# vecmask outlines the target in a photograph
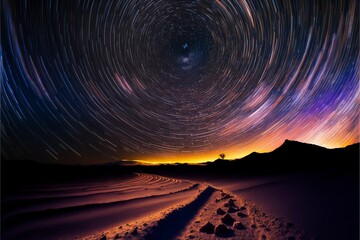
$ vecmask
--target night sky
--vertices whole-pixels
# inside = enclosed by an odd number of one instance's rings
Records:
[[[89,163],[113,161],[123,159],[153,161],[200,161],[217,159],[219,153],[224,152],[227,158],[238,158],[255,151],[270,151],[282,144],[286,138],[316,144],[331,148],[344,146],[359,141],[359,91],[360,68],[359,45],[359,2],[355,0],[305,0],[299,1],[279,0],[113,0],[76,1],[54,0],[3,0],[1,27],[2,74],[1,83],[1,152],[3,157],[10,159],[33,159],[48,162],[71,163]]]

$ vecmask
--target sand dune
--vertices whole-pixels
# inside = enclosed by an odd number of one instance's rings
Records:
[[[7,209],[5,217],[20,213],[35,212],[50,209],[61,209],[89,205],[128,201],[132,199],[140,199],[145,197],[165,195],[170,193],[174,193],[191,187],[193,183],[170,178],[165,178],[157,175],[135,174],[132,178],[122,179],[120,183],[118,179],[97,183],[70,184],[64,185],[39,186],[25,189],[21,192],[8,198],[3,201],[3,205]]]
[[[299,195],[308,196],[306,191],[293,183],[311,184],[317,183],[314,179],[308,177],[304,178],[302,174],[263,178],[255,177],[247,179],[242,178],[224,179],[209,179],[205,181],[179,179],[152,174],[137,173],[130,176],[77,183],[38,185],[27,187],[16,193],[8,195],[4,201],[3,206],[5,210],[2,214],[3,223],[2,227],[7,229],[1,239],[144,239],[151,240],[192,239],[271,239],[281,240],[302,239],[314,239],[313,235],[305,231],[312,229],[293,218],[295,214],[286,216],[281,212],[285,209],[306,213],[307,209],[301,207],[300,201],[305,201]],[[296,202],[290,194],[292,189],[297,189]],[[319,207],[311,209],[312,205],[305,202],[314,214]],[[352,237],[353,233],[347,234],[339,231],[340,235]],[[325,211],[320,213],[323,217],[330,218]],[[316,201],[316,194],[309,194],[314,197],[311,202]],[[313,222],[311,217],[306,221]],[[321,225],[312,224],[317,228]],[[326,219],[322,225],[326,226]],[[338,233],[333,229],[333,234]]]
[[[36,186],[37,191],[34,191],[34,187],[31,191],[26,190],[8,198],[3,202],[3,206],[6,211],[1,214],[4,222],[3,227],[7,228],[4,239],[66,239],[73,238],[76,234],[80,234],[99,230],[112,225],[133,220],[161,210],[161,209],[169,207],[193,196],[197,193],[199,185],[191,181],[186,181],[149,174],[135,174],[133,177],[124,179],[104,181],[100,184],[93,185],[93,183],[83,183],[82,186],[69,184],[57,186]],[[53,193],[51,198],[47,197],[46,192]]]
[[[271,216],[265,213],[254,204],[235,195],[213,187],[204,183],[198,185],[198,191],[195,196],[175,205],[145,217],[139,218],[134,221],[130,221],[124,224],[119,224],[111,228],[106,228],[101,231],[88,235],[78,235],[77,238],[82,239],[146,239],[150,240],[154,239],[215,239],[222,238],[245,239],[298,239],[304,234],[291,225],[280,219]],[[222,209],[225,214],[219,214],[218,209]]]
[[[253,201],[266,212],[285,219],[307,233],[306,239],[339,239],[355,240],[359,239],[359,180],[358,175],[346,174],[339,171],[318,171],[312,172],[262,177],[237,177],[219,180],[213,179],[208,181],[215,186],[222,189],[230,191],[240,196]]]

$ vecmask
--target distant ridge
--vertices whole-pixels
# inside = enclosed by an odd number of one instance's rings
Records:
[[[207,162],[197,165],[193,165],[184,163],[180,164],[142,165],[135,164],[131,161],[120,161],[116,162],[92,165],[73,165],[51,164],[44,164],[29,160],[6,160],[2,161],[1,179],[11,179],[12,183],[22,182],[22,178],[32,181],[36,181],[39,179],[61,179],[89,177],[106,176],[116,176],[120,174],[128,174],[134,172],[144,172],[164,174],[169,172],[173,173],[187,173],[224,175],[229,174],[242,174],[246,175],[288,173],[292,172],[332,169],[339,171],[350,171],[358,174],[359,170],[360,147],[360,143],[356,143],[343,148],[328,149],[317,145],[305,143],[289,140],[285,140],[283,144],[271,152],[265,153],[260,153],[254,152],[240,159],[230,160],[218,159],[213,162]]]
[[[260,153],[254,152],[240,159],[230,160],[225,160],[219,159],[213,162],[207,163],[208,168],[223,170],[245,172],[257,172],[261,173],[268,172],[280,172],[317,169],[323,169],[331,167],[346,168],[350,168],[355,167],[358,171],[359,161],[359,154],[360,144],[356,143],[343,148],[328,149],[317,145],[305,143],[289,140],[285,140],[282,145],[271,152],[265,153]]]

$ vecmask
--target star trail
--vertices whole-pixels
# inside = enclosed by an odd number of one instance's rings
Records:
[[[34,0],[14,1],[4,0],[2,11],[1,51],[2,56],[1,103],[1,156],[11,159],[35,159],[49,162],[88,163],[112,161],[119,159],[158,161],[193,161],[214,160],[222,151],[230,158],[237,158],[254,151],[267,151],[279,146],[286,138],[331,147],[340,147],[359,141],[359,89],[360,69],[359,46],[359,2],[355,0],[293,0],[190,0],[124,0],[116,1],[104,0],[86,1]]]

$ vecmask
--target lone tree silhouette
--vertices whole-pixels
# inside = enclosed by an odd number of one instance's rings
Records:
[[[219,158],[224,159],[225,158],[225,154],[223,153],[222,153],[218,155],[221,157]]]

